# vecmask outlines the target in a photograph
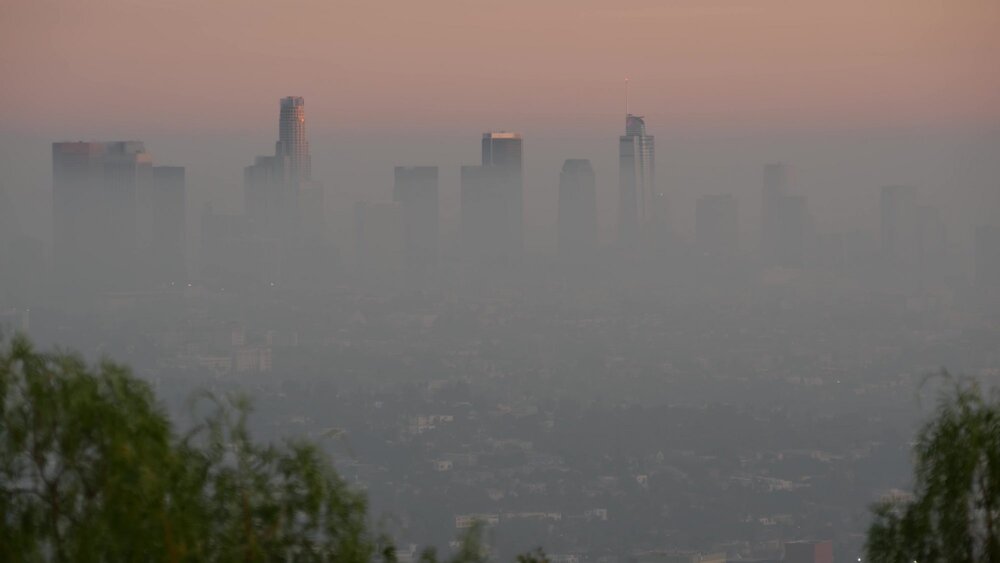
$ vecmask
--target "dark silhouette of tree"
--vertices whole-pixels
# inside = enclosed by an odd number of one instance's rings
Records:
[[[319,448],[308,442],[292,441],[279,446],[254,442],[245,426],[250,407],[245,399],[224,400],[205,394],[213,409],[200,425],[178,437],[147,384],[133,377],[127,368],[107,361],[93,368],[72,353],[38,353],[26,338],[17,335],[0,354],[0,561],[116,562],[121,561],[192,561],[239,562],[277,561],[396,562],[395,549],[389,539],[368,528],[366,499],[343,482]],[[487,553],[478,527],[463,538],[453,563],[484,562]],[[524,563],[545,563],[540,552],[518,560]],[[437,555],[428,549],[421,558],[426,563],[437,563]]]
[[[1000,562],[1000,397],[997,393],[985,394],[974,382],[954,379],[944,373],[954,386],[941,397],[935,417],[924,426],[919,435],[915,449],[915,475],[912,499],[882,501],[873,508],[874,520],[868,532],[867,547],[868,560],[875,562]]]

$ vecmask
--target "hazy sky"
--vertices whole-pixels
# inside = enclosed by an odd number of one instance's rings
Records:
[[[662,123],[810,125],[950,123],[1000,119],[1000,3],[995,0],[841,0],[825,2],[794,0],[503,0],[340,1],[176,0],[0,0],[0,122],[6,128],[88,132],[127,123],[155,130],[236,130],[256,126],[262,104],[269,108],[280,95],[306,95],[312,124],[337,122],[342,125],[424,125],[478,129],[528,120],[564,127],[599,127],[610,118],[617,127],[622,109],[622,80],[632,79],[632,107]]]

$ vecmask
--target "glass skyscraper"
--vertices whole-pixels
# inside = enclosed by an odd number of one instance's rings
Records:
[[[656,189],[655,176],[654,136],[647,135],[643,117],[627,113],[625,134],[619,138],[619,235],[620,243],[625,246],[634,245],[638,240],[640,227],[648,223],[655,223],[665,221],[665,194]]]

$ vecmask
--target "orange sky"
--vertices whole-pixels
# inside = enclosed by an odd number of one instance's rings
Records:
[[[721,125],[734,124],[822,127],[879,125],[1000,124],[1000,4],[997,0],[840,0],[821,3],[809,0],[645,0],[631,1],[561,0],[280,1],[234,0],[0,0],[0,126],[12,131],[67,132],[103,131],[126,123],[150,130],[222,131],[272,128],[279,96],[305,95],[311,126],[431,127],[478,130],[529,121],[564,128],[618,126],[622,109],[622,78],[632,78],[632,108],[665,123]]]

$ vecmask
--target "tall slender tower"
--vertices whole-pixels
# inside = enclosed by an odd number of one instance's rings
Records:
[[[247,213],[256,234],[288,242],[302,237],[307,233],[322,232],[323,189],[321,185],[311,180],[311,159],[305,124],[304,97],[291,96],[280,99],[279,128],[279,138],[275,145],[275,155],[257,157],[253,165],[244,168],[244,194]]]
[[[646,129],[643,117],[626,113],[626,132],[619,140],[619,186],[620,190],[619,211],[619,237],[621,245],[632,246],[637,242],[640,226],[649,223],[665,220],[665,195],[656,189],[655,170],[654,137],[646,134]]]
[[[280,99],[279,132],[279,139],[276,144],[276,157],[288,157],[289,168],[288,177],[294,183],[306,182],[311,180],[311,159],[309,151],[309,145],[306,134],[304,101],[302,97],[291,96]]]

